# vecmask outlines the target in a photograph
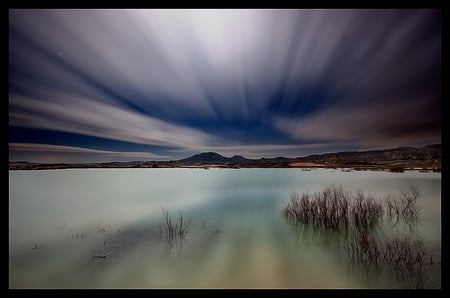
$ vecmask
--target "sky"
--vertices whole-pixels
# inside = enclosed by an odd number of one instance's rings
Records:
[[[348,9],[328,10],[319,9],[291,10],[141,10],[35,10],[11,9],[9,13],[9,161],[52,162],[85,162],[175,160],[203,152],[216,152],[228,157],[236,155],[252,158],[285,156],[294,157],[338,151],[383,149],[404,146],[417,147],[441,142],[441,10],[388,10]]]

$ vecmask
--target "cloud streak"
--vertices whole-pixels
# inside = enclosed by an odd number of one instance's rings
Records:
[[[111,151],[101,150],[79,147],[66,146],[54,145],[40,144],[18,143],[9,143],[9,149],[15,151],[47,152],[68,153],[98,154],[116,156],[124,157],[141,158],[149,158],[154,159],[167,158],[167,156],[161,156],[147,152],[133,152]]]
[[[208,135],[190,128],[173,125],[149,116],[145,116],[92,100],[67,96],[63,94],[47,94],[52,98],[47,98],[44,102],[30,97],[13,97],[11,107],[22,112],[10,112],[10,126],[33,127],[54,130],[58,130],[113,139],[123,140],[136,143],[166,146],[178,146],[182,144],[189,148],[212,143],[213,139]]]
[[[63,144],[49,137],[38,141],[49,145],[76,146],[69,134],[154,146],[154,154],[179,158],[184,153],[196,153],[200,150],[215,149],[232,154],[233,150],[256,157],[286,155],[299,156],[311,149],[325,150],[334,148],[377,147],[441,142],[441,14],[438,10],[141,10],[9,10],[9,124],[11,128],[26,128],[47,132],[57,131],[68,135]],[[10,142],[35,142],[32,135],[11,135]]]
[[[383,104],[377,103],[361,106],[333,106],[306,117],[292,118],[280,118],[275,121],[278,128],[288,133],[295,139],[307,138],[318,141],[345,142],[363,146],[400,146],[411,143],[426,143],[440,141],[440,121],[423,112],[429,110],[428,101],[420,98],[412,98],[408,105],[396,103],[394,98],[388,108]]]

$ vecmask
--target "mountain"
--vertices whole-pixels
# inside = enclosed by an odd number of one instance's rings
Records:
[[[205,153],[197,154],[185,159],[179,160],[179,162],[188,163],[208,163],[206,164],[216,163],[220,164],[229,163],[244,162],[247,160],[241,156],[233,156],[232,158],[228,158],[214,152],[207,152]]]
[[[405,147],[401,147],[393,149],[365,151],[350,151],[324,154],[293,158],[279,157],[271,158],[249,159],[239,155],[235,155],[229,158],[214,152],[208,152],[194,155],[187,158],[175,161],[151,161],[143,162],[139,161],[127,162],[123,162],[68,164],[61,163],[57,164],[43,164],[23,162],[9,162],[9,170],[28,170],[51,169],[78,168],[168,168],[206,166],[240,168],[279,168],[302,167],[324,167],[328,168],[345,167],[349,167],[357,169],[388,169],[392,170],[409,169],[426,169],[436,171],[441,169],[441,144],[433,144],[421,148]]]
[[[233,163],[238,163],[251,161],[249,159],[242,157],[244,156],[236,155],[232,156],[234,157],[229,158],[229,161]]]
[[[296,158],[297,161],[301,161],[338,164],[353,163],[379,164],[404,161],[441,161],[441,144],[435,144],[433,145],[429,145],[421,148],[405,147],[401,147],[393,149],[365,151],[351,151],[334,153],[330,153],[319,155],[312,155],[304,157],[300,157]]]
[[[207,152],[205,153],[197,154],[185,159],[178,160],[178,162],[187,163],[192,163],[209,164],[213,163],[218,164],[270,164],[283,163],[287,163],[294,160],[293,158],[278,157],[272,158],[249,159],[239,155],[235,155],[231,158],[225,157],[217,153],[213,152]]]
[[[312,155],[304,157],[291,158],[281,157],[270,158],[250,159],[236,155],[230,158],[226,157],[214,152],[210,152],[198,154],[192,156],[178,161],[183,163],[218,164],[286,164],[294,161],[299,162],[308,162],[324,164],[340,165],[353,164],[364,165],[381,164],[406,161],[410,162],[417,161],[441,161],[441,144],[435,144],[426,146],[421,148],[405,147],[401,147],[393,149],[364,151],[349,151],[333,153],[329,153],[318,155]]]

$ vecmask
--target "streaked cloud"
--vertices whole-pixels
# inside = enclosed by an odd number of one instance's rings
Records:
[[[338,105],[329,107],[318,112],[304,117],[280,118],[275,121],[278,128],[288,133],[295,139],[307,138],[312,140],[332,142],[342,142],[370,147],[385,146],[402,146],[403,144],[441,142],[440,122],[426,112],[429,108],[427,99],[411,98],[408,105],[396,103],[395,99],[392,99],[392,103],[388,106],[381,104],[377,102],[362,106],[342,106]]]
[[[56,145],[40,144],[18,143],[9,143],[9,149],[15,151],[21,151],[44,152],[72,153],[89,153],[96,154],[109,155],[119,157],[145,158],[159,159],[163,158],[167,158],[169,156],[161,156],[147,152],[133,152],[111,151],[101,150],[79,147],[66,146]]]
[[[9,11],[9,124],[13,128],[26,128],[47,132],[56,131],[67,134],[67,140],[58,141],[45,137],[37,143],[52,145],[84,147],[79,136],[76,143],[70,140],[73,134],[136,144],[154,145],[153,154],[179,159],[189,152],[216,151],[253,157],[289,155],[298,156],[317,150],[413,145],[440,142],[441,118],[441,10],[355,10],[351,9],[329,10],[220,10],[212,9],[190,10],[109,10],[14,9]],[[30,135],[10,135],[10,142],[35,142]],[[106,145],[102,150],[111,151]]]
[[[149,116],[145,116],[134,112],[92,100],[48,92],[48,96],[45,101],[23,96],[13,97],[10,105],[12,109],[16,108],[22,112],[11,111],[10,116],[10,126],[32,127],[53,130],[59,130],[100,137],[127,141],[137,143],[170,146],[177,146],[181,144],[189,148],[208,144],[213,142],[213,138],[202,132],[186,127],[171,124]]]

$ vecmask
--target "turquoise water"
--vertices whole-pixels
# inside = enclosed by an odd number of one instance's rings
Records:
[[[390,278],[365,277],[351,268],[344,254],[335,246],[310,241],[308,235],[299,237],[298,231],[281,217],[280,211],[288,202],[291,193],[315,192],[333,184],[340,185],[353,192],[360,190],[380,198],[388,194],[397,194],[411,185],[417,185],[420,190],[421,222],[414,230],[415,235],[422,238],[427,247],[440,253],[441,174],[412,172],[400,173],[366,171],[355,172],[321,169],[306,171],[299,169],[70,169],[45,171],[9,171],[9,288],[343,288],[403,287]],[[163,221],[161,206],[169,210],[175,222],[181,211],[185,219],[191,218],[190,230],[182,241],[166,241],[158,225]],[[426,283],[426,287],[440,287],[440,268],[435,265],[431,279]],[[93,254],[104,258],[92,258]]]

